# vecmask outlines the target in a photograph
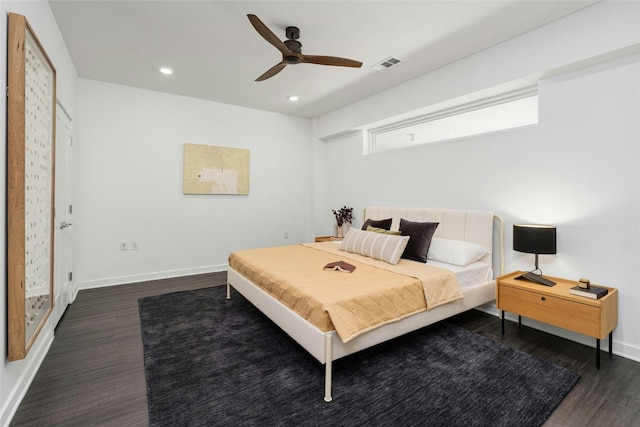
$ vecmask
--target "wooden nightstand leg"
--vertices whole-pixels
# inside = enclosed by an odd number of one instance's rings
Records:
[[[503,309],[501,312],[501,326],[502,336],[504,336],[504,323],[505,313]]]

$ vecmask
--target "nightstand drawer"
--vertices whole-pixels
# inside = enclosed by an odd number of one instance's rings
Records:
[[[502,285],[498,287],[498,293],[499,309],[510,312],[514,312],[526,317],[595,337],[599,337],[601,333],[600,327],[601,321],[599,308],[595,306],[534,292]]]

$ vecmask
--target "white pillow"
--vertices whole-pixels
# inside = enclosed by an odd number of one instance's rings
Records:
[[[471,242],[433,237],[429,249],[427,258],[430,259],[460,266],[466,266],[488,254],[484,248]]]
[[[348,231],[341,244],[340,249],[345,251],[362,255],[389,263],[394,265],[398,263],[409,240],[409,236],[399,236],[360,230],[352,227]]]

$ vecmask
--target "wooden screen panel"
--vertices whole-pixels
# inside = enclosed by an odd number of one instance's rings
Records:
[[[54,212],[56,71],[24,16],[10,13],[8,17],[8,48],[7,137],[8,150],[7,181],[7,218],[8,322],[8,357],[10,361],[24,359],[53,309],[53,226]]]

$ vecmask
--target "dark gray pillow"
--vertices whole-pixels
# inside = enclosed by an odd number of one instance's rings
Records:
[[[392,223],[392,218],[388,218],[388,219],[377,220],[367,219],[363,225],[361,229],[366,231],[367,227],[370,226],[377,228],[381,228],[386,230],[390,230]]]
[[[403,236],[410,236],[409,241],[403,253],[402,258],[427,263],[427,256],[433,235],[439,223],[435,222],[414,222],[401,219],[399,229]]]

